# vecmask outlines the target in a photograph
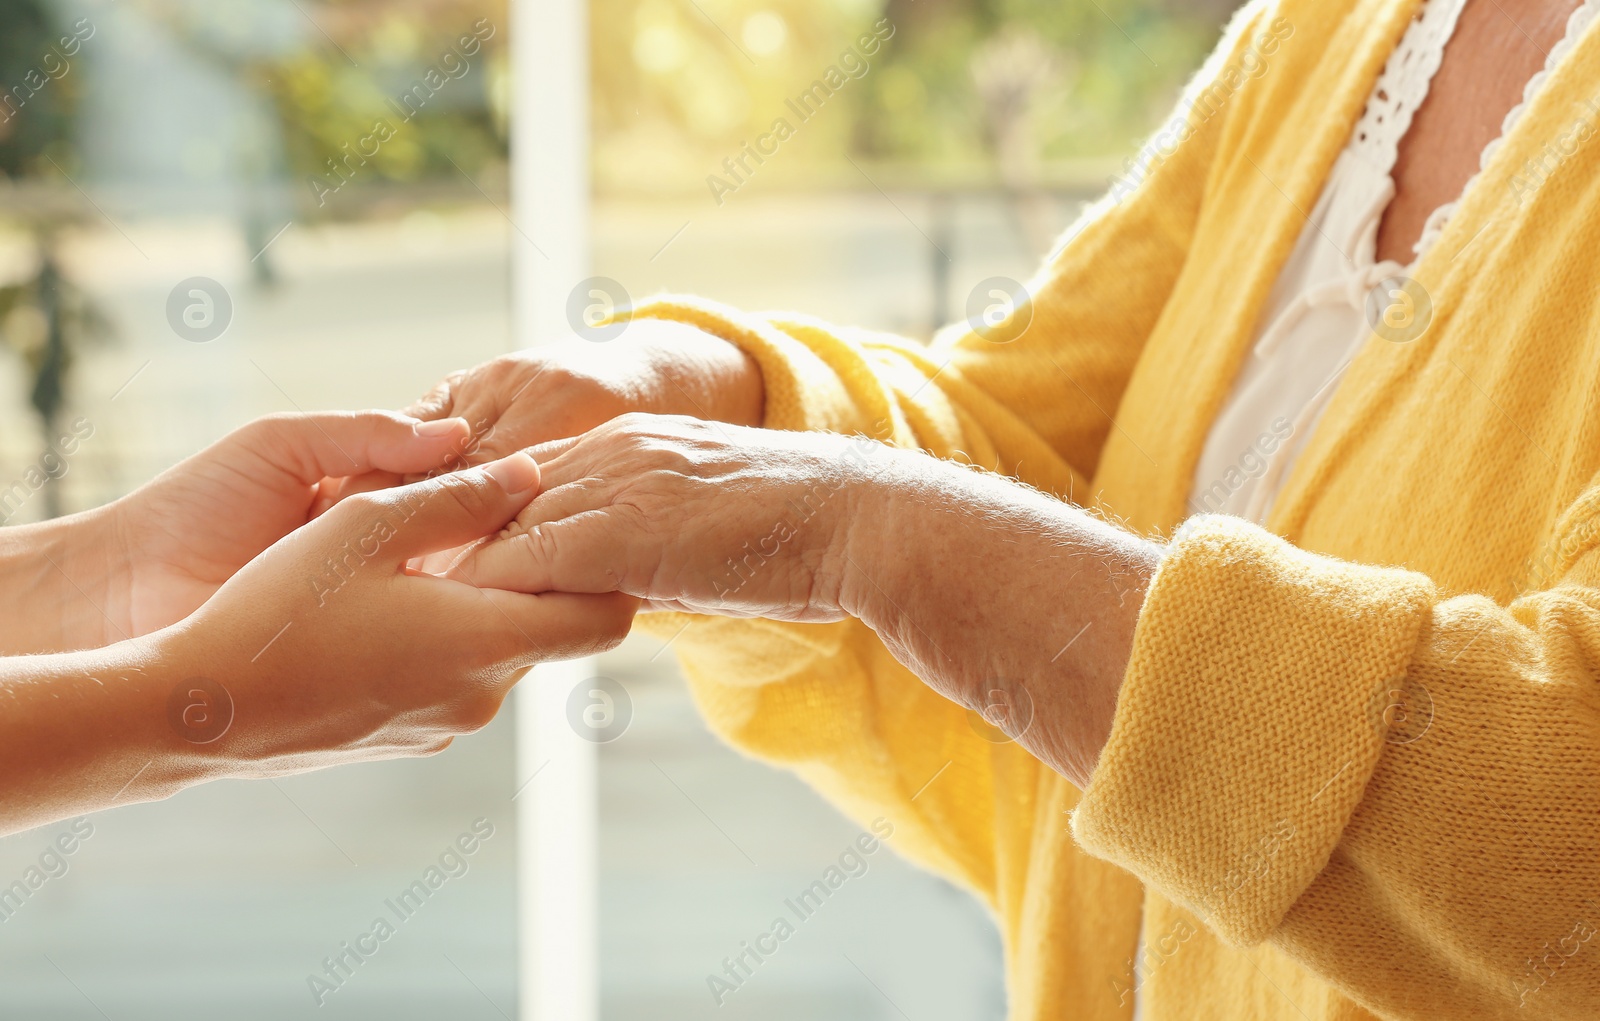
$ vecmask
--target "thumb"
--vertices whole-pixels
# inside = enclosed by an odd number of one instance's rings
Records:
[[[366,411],[273,415],[253,421],[222,441],[240,453],[310,486],[324,478],[360,475],[374,470],[399,474],[436,469],[453,460],[465,464],[462,453],[471,441],[471,429],[464,420],[449,418],[425,423],[389,411]]]
[[[530,502],[539,488],[539,468],[528,454],[520,452],[476,468],[345,501],[341,506],[378,503],[388,512],[385,516],[395,523],[395,537],[386,544],[387,555],[396,562],[459,546],[498,532]]]
[[[535,595],[482,589],[476,594],[489,601],[498,613],[498,623],[504,624],[510,633],[505,636],[512,648],[521,645],[525,651],[522,658],[532,662],[546,662],[587,657],[612,649],[628,635],[640,605],[638,599],[618,593],[594,594],[548,593]]]
[[[438,383],[427,393],[404,409],[404,413],[425,421],[440,419],[449,414],[453,409],[456,387],[468,374],[464,371],[457,371],[447,376]]]

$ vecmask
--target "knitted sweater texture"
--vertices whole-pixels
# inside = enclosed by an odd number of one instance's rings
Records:
[[[1600,470],[1600,144],[1592,108],[1600,93],[1600,35],[1588,31],[1517,122],[1414,274],[1432,304],[1426,331],[1403,343],[1372,335],[1347,372],[1263,529],[1229,518],[1190,518],[1185,503],[1206,434],[1242,361],[1270,289],[1417,0],[1281,0],[1246,6],[1140,162],[1144,172],[1089,209],[1031,284],[1025,332],[948,330],[928,346],[788,314],[753,314],[690,298],[658,298],[638,313],[696,324],[751,351],[765,374],[769,427],[861,433],[1004,472],[1171,543],[1144,604],[1109,743],[1083,792],[1012,743],[995,743],[896,662],[868,627],[704,618],[655,621],[674,641],[698,704],[717,734],[745,752],[795,771],[857,820],[892,819],[899,853],[968,887],[994,909],[1005,942],[1012,1021],[1129,1019],[1136,981],[1146,1021],[1439,1021],[1600,1018]],[[1051,606],[1016,606],[1050,628]]]

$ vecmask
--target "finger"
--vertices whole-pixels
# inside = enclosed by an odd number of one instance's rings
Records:
[[[639,600],[619,593],[581,594],[558,592],[535,595],[485,589],[480,592],[492,605],[497,616],[505,622],[507,641],[520,643],[526,662],[544,662],[580,658],[601,653],[615,647],[627,636],[639,607]]]
[[[338,478],[324,478],[318,485],[317,494],[313,501],[310,519],[315,519],[344,499],[363,493],[379,491],[404,484],[405,478],[398,473],[383,471],[372,471],[361,475]]]
[[[612,488],[606,481],[592,478],[578,478],[553,488],[546,484],[555,467],[541,467],[541,491],[507,528],[510,533],[524,532],[545,523],[552,523],[590,511],[600,510],[612,504]]]
[[[517,451],[504,449],[506,443],[496,436],[494,428],[475,439],[470,448],[463,453],[464,464],[480,464],[499,459]],[[579,436],[549,441],[530,447],[522,448],[543,465],[555,460],[562,454],[572,449],[583,438]],[[414,482],[429,477],[429,473],[414,473],[405,477],[405,482]]]
[[[459,463],[453,465],[453,469],[480,465],[501,459],[519,451],[522,445],[504,443],[497,439],[492,430],[476,437],[462,453]]]
[[[399,474],[432,469],[449,462],[470,439],[470,428],[464,420],[452,418],[423,423],[390,411],[365,411],[275,415],[259,419],[234,432],[224,441],[260,461],[265,466],[284,473],[307,486],[319,483],[321,479],[360,475],[376,470]]]
[[[470,438],[460,446],[453,456],[443,466],[436,466],[429,471],[407,473],[403,480],[407,483],[420,481],[448,471],[457,471],[463,468],[477,466],[498,460],[517,452],[521,445],[509,446],[496,440],[493,426],[482,432],[485,420],[479,420]],[[471,422],[470,418],[463,413],[462,420]]]
[[[432,575],[438,577],[446,577],[455,565],[477,546],[492,540],[485,538],[464,545],[432,552],[420,557],[412,558],[405,567],[408,573]]]
[[[641,612],[669,612],[702,615],[712,614],[739,619],[744,619],[762,616],[762,611],[737,605],[726,601],[711,603],[703,601],[693,603],[672,597],[671,599],[647,599],[641,601]]]
[[[411,559],[465,544],[498,531],[531,501],[539,483],[538,465],[527,455],[519,453],[487,465],[346,501],[342,506],[354,508],[347,513],[365,519],[372,518],[383,538],[386,559],[397,565]]]
[[[564,592],[593,594],[623,590],[629,577],[627,543],[615,527],[607,527],[608,520],[614,517],[602,509],[536,525],[527,531],[495,539],[471,549],[446,576],[484,588],[530,593]]]
[[[342,488],[343,479],[325,477],[317,484],[308,516],[308,520],[315,520],[334,506],[340,500]]]
[[[554,479],[543,488],[547,490],[572,484],[591,477],[594,472],[592,450],[589,446],[580,447],[583,437],[578,437],[546,442],[525,449],[541,466],[541,479]]]
[[[419,420],[428,421],[440,419],[450,414],[453,410],[455,389],[458,383],[467,375],[463,370],[449,374],[441,380],[428,392],[403,410],[403,413]]]
[[[543,466],[552,462],[573,449],[584,439],[584,435],[580,435],[547,441],[528,448],[527,452],[538,462]]]

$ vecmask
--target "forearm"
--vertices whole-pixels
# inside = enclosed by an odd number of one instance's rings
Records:
[[[874,629],[900,660],[947,697],[980,712],[1057,771],[1085,786],[1108,736],[1143,599],[1162,549],[1079,509],[1002,478],[917,454],[896,452],[889,466],[860,487],[847,542],[840,605]]]
[[[1079,378],[1108,376],[1084,362],[1099,360],[1095,351],[1053,346],[1049,338],[1076,335],[1072,328],[1043,332],[1036,327],[1010,346],[970,337],[963,345],[921,344],[882,333],[834,326],[804,317],[753,314],[694,298],[666,297],[643,304],[640,315],[689,324],[736,347],[755,362],[762,387],[760,424],[772,429],[869,435],[904,449],[925,450],[939,457],[956,457],[1022,479],[1044,491],[1066,495],[1088,488],[1075,464],[1092,466],[1104,432],[1103,416],[1094,410],[1098,398],[1050,403],[1052,423],[1042,432],[1039,416],[1019,413],[1019,399],[1008,389],[1023,380],[1037,389],[1040,380],[1060,377],[1066,363]],[[989,355],[1026,348],[1031,354],[1011,357],[988,364]],[[1050,434],[1072,435],[1070,442],[1052,443]]]
[[[874,629],[898,660],[935,691],[971,709],[1014,699],[1025,716],[1013,735],[1069,779],[1085,782],[1108,735],[1139,612],[1161,549],[1074,507],[1004,478],[870,440],[814,432],[730,428],[682,418],[630,415],[541,452],[543,494],[528,505],[503,540],[480,548],[451,568],[451,575],[483,587],[536,592],[623,592],[664,608],[812,623],[855,617]]]
[[[0,836],[114,805],[161,799],[190,784],[212,778],[212,770],[193,739],[208,736],[193,725],[209,707],[198,709],[183,701],[186,676],[169,651],[170,640],[164,633],[91,651],[0,659]]]

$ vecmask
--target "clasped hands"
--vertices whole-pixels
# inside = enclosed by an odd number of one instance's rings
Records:
[[[1082,510],[992,474],[859,437],[759,429],[761,377],[753,362],[730,345],[680,325],[644,320],[629,326],[645,349],[662,344],[660,357],[605,355],[590,377],[563,355],[517,354],[449,379],[411,411],[427,419],[452,414],[493,424],[487,458],[524,445],[542,469],[541,490],[499,535],[426,564],[446,578],[520,593],[624,593],[648,608],[815,623],[855,618],[874,630],[892,654],[934,690],[974,712],[1000,708],[999,724],[1015,740],[1079,785],[1086,784],[1107,738],[1139,611],[1162,549]],[[542,408],[605,408],[593,418],[557,411],[566,428],[551,431]],[[599,365],[655,365],[619,385]],[[637,396],[608,405],[603,396],[620,390]]]
[[[877,632],[891,652],[934,689],[972,710],[1008,697],[1026,698],[1032,711],[1014,738],[1073,780],[1085,781],[1104,742],[1142,596],[1160,550],[1067,505],[997,477],[861,438],[759,429],[763,383],[754,362],[731,344],[683,325],[636,321],[623,341],[506,356],[450,378],[408,411],[277,416],[252,423],[110,506],[0,536],[0,568],[25,592],[1,637],[8,653],[49,653],[4,660],[0,684],[13,699],[8,739],[0,742],[0,774],[7,775],[5,832],[109,804],[152,799],[216,776],[273,776],[342,762],[435,752],[488,721],[528,665],[601,651],[622,640],[640,606],[806,622],[858,619]],[[203,702],[219,688],[226,706]]]

